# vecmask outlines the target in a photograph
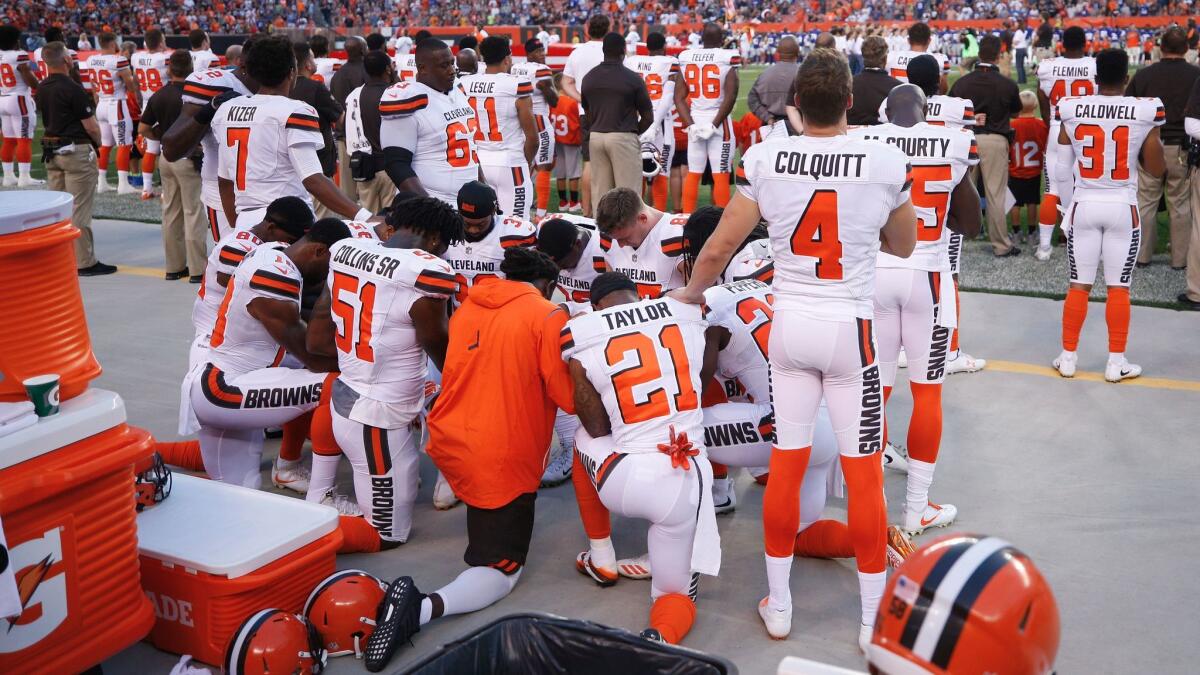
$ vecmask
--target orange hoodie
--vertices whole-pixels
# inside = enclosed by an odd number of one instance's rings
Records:
[[[573,385],[559,346],[559,336],[569,317],[565,311],[542,297],[531,284],[500,279],[480,280],[451,318],[441,393],[428,419],[430,436],[428,453],[459,497],[470,506],[489,509],[502,507],[522,494],[537,491],[546,463],[557,408],[574,414]]]

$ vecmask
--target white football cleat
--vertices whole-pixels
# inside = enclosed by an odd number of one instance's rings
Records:
[[[906,449],[890,441],[885,446],[882,454],[883,458],[883,468],[892,470],[901,473],[908,474],[907,452]]]
[[[651,578],[651,567],[647,552],[637,557],[617,560],[618,573],[623,577],[636,580],[643,580]]]
[[[3,179],[0,182],[0,186],[7,187],[14,187],[18,186],[18,178],[13,175],[4,175]]]
[[[1053,360],[1052,364],[1062,377],[1067,378],[1073,377],[1076,371],[1077,359],[1077,353],[1064,350],[1060,355]]]
[[[334,488],[330,488],[325,493],[320,502],[323,505],[333,507],[342,515],[353,517],[358,517],[364,515],[356,501],[344,495],[338,494]]]
[[[904,561],[907,557],[916,551],[916,547],[902,530],[898,527],[894,525],[889,525],[887,529],[887,544],[886,548],[887,562],[888,566],[894,569],[898,568]]]
[[[728,476],[724,478],[714,478],[712,489],[712,494],[715,512],[718,515],[728,514],[733,512],[736,507],[736,495],[734,489],[734,482],[732,477]]]
[[[141,188],[130,185],[126,182],[119,181],[116,191],[118,195],[136,194],[139,195],[143,192]]]
[[[860,624],[860,628],[858,636],[858,647],[860,652],[865,656],[871,642],[873,633],[873,626],[864,624]]]
[[[301,460],[289,461],[281,460],[277,458],[272,467],[271,481],[276,488],[285,488],[303,494],[307,494],[309,486],[310,470]]]
[[[1039,246],[1035,251],[1034,256],[1036,260],[1041,261],[1047,261],[1051,259],[1052,247],[1043,248]]]
[[[791,630],[792,611],[791,607],[781,610],[769,607],[769,597],[765,597],[759,602],[758,612],[770,637],[776,640],[783,640],[787,638]]]
[[[913,513],[906,506],[904,520],[905,524],[903,530],[909,536],[917,535],[932,527],[945,527],[953,523],[957,514],[957,509],[953,504],[938,505],[929,501],[921,513]]]
[[[46,181],[44,180],[36,179],[29,176],[22,176],[17,180],[16,185],[18,187],[38,187],[46,185]],[[7,178],[6,183],[7,185]]]
[[[439,471],[437,475],[437,480],[435,484],[433,495],[433,504],[437,510],[447,510],[457,505],[460,501],[456,494],[446,480],[443,474]]]
[[[546,468],[540,483],[540,487],[551,487],[559,485],[568,480],[572,476],[573,458],[572,452],[560,449],[557,455],[552,458],[549,464]]]
[[[104,179],[102,178],[97,182],[96,193],[101,194],[111,192],[115,189]]]
[[[1120,360],[1109,360],[1106,366],[1105,373],[1105,379],[1109,382],[1115,383],[1125,379],[1130,379],[1138,377],[1142,373],[1142,369],[1140,365],[1132,364],[1122,357]]]
[[[986,367],[986,360],[981,358],[976,358],[960,350],[954,358],[946,360],[946,374],[967,373],[976,372]]]
[[[907,358],[905,349],[902,346],[898,354],[897,363],[897,368],[907,368],[908,366]]]

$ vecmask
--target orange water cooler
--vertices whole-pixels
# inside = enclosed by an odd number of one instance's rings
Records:
[[[153,611],[141,588],[137,552],[133,467],[152,456],[152,438],[144,431],[127,425],[124,403],[117,394],[87,387],[101,370],[92,354],[74,265],[73,240],[79,233],[70,225],[71,197],[60,192],[0,192],[0,317],[0,401],[24,400],[23,378],[50,372],[61,375],[61,413],[0,437],[0,519],[9,549],[9,561],[16,578],[21,610],[17,618],[0,620],[0,673],[77,673],[97,664],[143,638],[153,625]]]

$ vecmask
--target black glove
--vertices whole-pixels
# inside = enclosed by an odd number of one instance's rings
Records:
[[[212,99],[207,106],[202,107],[193,117],[198,122],[205,125],[209,125],[218,109],[225,103],[242,95],[234,91],[230,90],[222,93]]]

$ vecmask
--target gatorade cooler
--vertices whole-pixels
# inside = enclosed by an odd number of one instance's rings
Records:
[[[23,610],[15,620],[0,620],[0,673],[80,673],[144,638],[153,624],[153,611],[140,586],[134,494],[134,465],[151,457],[154,443],[147,432],[125,425],[125,407],[116,393],[93,389],[62,403],[60,413],[0,439],[0,514]]]
[[[257,611],[274,607],[298,614],[312,589],[335,569],[335,555],[342,542],[336,509],[296,499],[175,473],[170,497],[138,515],[137,521],[143,586],[158,616],[149,639],[158,648],[178,654],[190,654],[203,663],[220,665],[227,645],[240,623]]]
[[[11,191],[0,193],[0,315],[6,319],[0,323],[0,401],[19,401],[27,399],[21,382],[28,377],[49,373],[60,374],[60,398],[64,401],[77,396],[85,390],[89,381],[100,375],[101,369],[93,355],[78,281],[73,242],[81,233],[71,224],[72,198],[68,193],[45,191]]]

